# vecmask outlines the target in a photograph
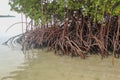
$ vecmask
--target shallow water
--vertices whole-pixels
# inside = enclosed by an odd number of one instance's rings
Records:
[[[1,45],[0,46],[0,79],[5,76],[8,75],[9,75],[10,72],[16,70],[18,65],[21,65],[24,61],[24,56],[20,50],[18,49],[12,49],[7,46]]]
[[[30,55],[29,57],[27,53],[26,60],[28,60],[21,65],[23,66],[19,66],[17,70],[11,72],[10,75],[3,78],[5,80],[119,80],[120,78],[120,71],[119,67],[120,65],[120,61],[119,59],[115,59],[115,65],[113,66],[111,62],[111,57],[101,60],[100,56],[95,55],[93,56],[88,57],[86,60],[83,60],[78,57],[72,58],[69,56],[58,56],[54,55],[52,51],[48,52],[45,50],[33,50],[35,51],[30,51],[29,54]],[[33,57],[36,55],[38,57]],[[34,52],[34,54],[30,54]]]

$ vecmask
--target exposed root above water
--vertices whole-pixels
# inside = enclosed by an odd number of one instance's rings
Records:
[[[115,57],[119,57],[120,51],[120,17],[112,17],[106,24],[105,26],[103,23],[95,23],[85,17],[76,17],[80,19],[70,18],[63,23],[63,25],[55,24],[50,27],[43,28],[39,27],[37,27],[34,29],[27,31],[23,34],[21,34],[11,38],[6,42],[5,43],[6,45],[9,41],[11,44],[12,45],[15,40],[21,44],[22,44],[23,47],[22,50],[26,50],[34,48],[42,48],[46,47],[50,50],[54,50],[56,55],[64,55],[79,56],[84,59],[85,59],[88,54],[98,54],[98,52],[101,56],[101,58],[107,57],[108,55],[112,55]],[[113,52],[114,53],[109,53],[109,52]],[[16,37],[20,37],[19,39]],[[113,20],[112,22],[110,21]]]

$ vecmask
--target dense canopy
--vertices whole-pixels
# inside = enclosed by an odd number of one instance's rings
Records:
[[[24,14],[32,19],[37,20],[43,20],[41,21],[46,22],[46,20],[50,20],[52,16],[55,18],[62,20],[64,20],[68,15],[70,10],[80,10],[84,16],[90,16],[94,18],[94,21],[99,21],[103,19],[105,15],[120,15],[120,1],[118,0],[10,0],[9,5],[10,3],[11,9],[12,10],[17,11],[19,13],[24,13]]]

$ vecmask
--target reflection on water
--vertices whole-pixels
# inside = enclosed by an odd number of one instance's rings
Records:
[[[35,58],[28,57],[28,61],[23,64],[25,66],[20,66],[19,65],[18,70],[12,71],[9,76],[4,77],[3,80],[119,80],[120,78],[120,70],[119,68],[120,64],[119,59],[115,59],[116,64],[113,67],[111,63],[111,59],[110,57],[103,60],[101,60],[100,56],[93,56],[89,57],[85,60],[80,59],[79,57],[73,58],[72,58],[68,56],[64,56],[60,57],[61,56],[56,56],[52,53],[54,52],[47,52],[43,50],[38,50],[32,55],[37,55],[37,57]]]

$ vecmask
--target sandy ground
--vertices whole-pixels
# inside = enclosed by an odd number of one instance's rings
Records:
[[[52,53],[54,52],[47,52],[40,50],[39,53],[38,58],[34,59],[29,61],[29,58],[28,61],[23,65],[27,64],[30,66],[23,66],[25,67],[19,66],[19,70],[14,71],[10,73],[10,76],[4,77],[3,80],[120,80],[120,59],[115,59],[115,63],[113,67],[112,62],[112,58],[110,57],[106,58],[102,60],[101,61],[101,57],[97,55],[93,55],[84,60],[83,60],[78,57],[72,58],[68,56],[64,56],[60,57],[61,56],[56,56]],[[24,69],[25,70],[20,70],[20,69]]]

